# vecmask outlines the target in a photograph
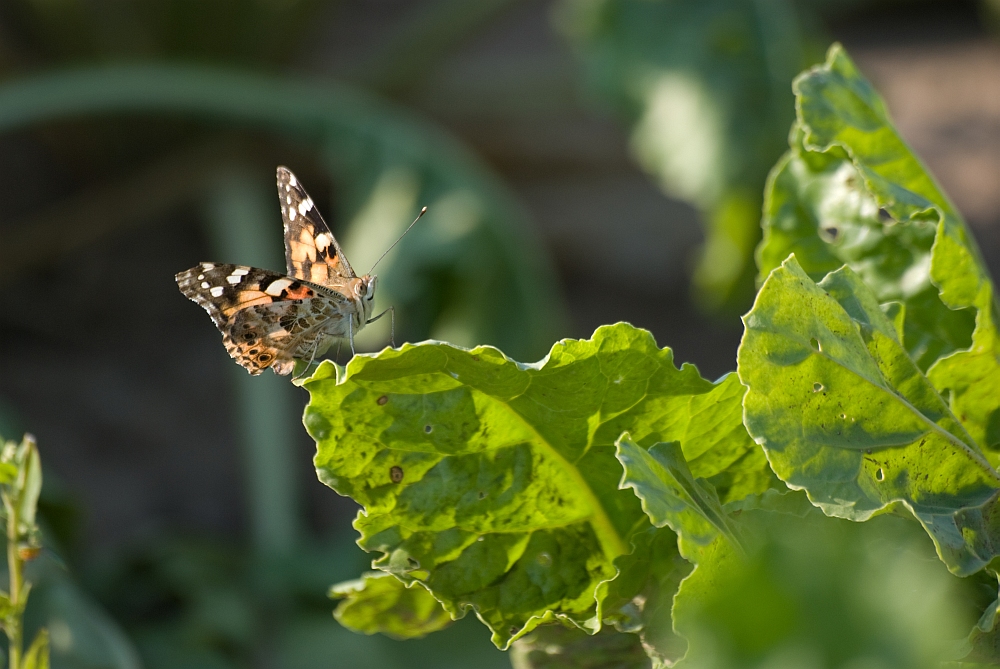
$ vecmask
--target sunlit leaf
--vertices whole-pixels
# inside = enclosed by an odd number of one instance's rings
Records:
[[[679,441],[696,463],[714,443],[725,443],[726,458],[703,460],[703,471],[714,475],[755,447],[741,426],[739,411],[732,411],[735,380],[716,386],[701,378],[690,364],[676,369],[670,349],[659,349],[649,333],[621,324],[600,328],[591,340],[558,342],[547,358],[534,365],[517,364],[489,346],[466,350],[433,341],[355,358],[343,371],[326,362],[305,385],[312,395],[304,422],[318,444],[316,464],[321,480],[365,507],[355,523],[363,549],[383,553],[374,565],[405,580],[422,582],[455,618],[471,608],[492,628],[494,642],[503,648],[514,637],[555,616],[593,630],[600,621],[598,585],[616,577],[615,560],[631,552],[631,535],[648,526],[635,495],[617,489],[621,468],[615,457],[615,442],[625,430],[643,448],[660,441]]]
[[[901,302],[902,343],[939,392],[950,398],[951,409],[995,465],[1000,462],[1000,349],[997,331],[997,311],[993,287],[972,236],[957,211],[892,126],[884,103],[838,45],[833,46],[824,65],[804,73],[795,81],[798,120],[791,137],[791,150],[772,172],[766,196],[764,221],[765,237],[757,253],[762,278],[793,252],[814,281],[846,262],[859,274],[881,302]]]
[[[655,527],[669,526],[682,539],[682,543],[709,544],[719,533],[738,546],[738,540],[714,488],[703,479],[697,479],[692,475],[679,445],[675,442],[654,444],[647,450],[636,445],[626,432],[617,443],[617,457],[625,470],[619,488],[631,488],[642,502],[643,509]]]
[[[738,374],[749,390],[744,401],[746,427],[766,451],[776,474],[792,487],[805,489],[811,500],[828,514],[862,521],[896,501],[904,503],[924,525],[950,569],[963,575],[979,570],[1000,552],[1000,535],[993,521],[1000,480],[975,443],[901,345],[893,324],[859,276],[847,267],[830,274],[817,286],[792,258],[771,273],[758,295],[753,310],[744,318],[746,329],[738,354]]]
[[[365,575],[360,579],[336,585],[330,591],[330,597],[344,598],[333,613],[337,621],[351,630],[367,634],[382,633],[394,638],[419,638],[444,628],[452,622],[451,617],[425,588],[415,583],[408,586],[390,574],[383,572],[374,572]]]

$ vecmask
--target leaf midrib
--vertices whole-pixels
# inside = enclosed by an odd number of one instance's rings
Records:
[[[956,436],[947,431],[921,412],[906,399],[886,384],[884,375],[877,362],[873,361],[883,383],[877,384],[849,367],[820,350],[814,349],[809,343],[777,330],[769,330],[775,334],[787,337],[809,350],[812,355],[820,355],[856,377],[886,393],[903,404],[905,408],[928,426],[930,430],[937,433],[954,446],[963,451],[984,468],[987,472],[996,482],[1000,484],[1000,476],[987,460]],[[936,391],[924,375],[924,379],[937,395]],[[962,427],[961,422],[951,415],[957,425]],[[872,357],[865,346],[866,355]],[[945,405],[945,410],[950,414],[950,409]]]

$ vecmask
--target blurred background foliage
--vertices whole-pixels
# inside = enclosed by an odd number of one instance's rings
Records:
[[[358,268],[368,268],[424,204],[430,213],[380,266],[380,304],[397,306],[397,340],[436,337],[460,344],[493,343],[518,360],[535,360],[561,335],[587,335],[596,324],[624,319],[648,328],[711,376],[731,369],[739,329],[735,317],[753,297],[763,180],[784,149],[792,117],[791,78],[819,58],[831,38],[858,45],[880,84],[899,80],[913,48],[965,45],[955,70],[991,82],[976,53],[996,54],[989,32],[1000,25],[998,3],[914,0],[231,0],[8,0],[0,6],[0,329],[6,360],[0,367],[0,432],[35,431],[49,466],[42,505],[54,558],[41,564],[53,595],[35,598],[36,620],[49,620],[56,667],[507,666],[508,658],[490,647],[485,630],[469,619],[426,639],[404,642],[354,635],[333,622],[327,586],[363,573],[367,565],[346,527],[355,508],[316,483],[308,464],[312,448],[298,423],[303,396],[276,378],[249,379],[227,359],[207,319],[175,291],[172,275],[202,259],[281,267],[280,228],[271,175],[284,163],[302,178]],[[987,117],[959,116],[941,134],[972,152],[1000,145],[1000,114],[990,98],[976,109]],[[1000,202],[968,201],[989,262],[997,258]],[[380,348],[388,337],[388,324],[365,331],[364,349]],[[1000,167],[966,158],[979,179]],[[960,180],[961,166],[938,176]]]

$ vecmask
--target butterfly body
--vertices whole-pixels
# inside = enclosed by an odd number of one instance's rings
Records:
[[[269,368],[279,375],[290,374],[297,359],[313,360],[325,352],[335,340],[346,338],[353,344],[353,336],[371,321],[377,277],[372,275],[357,276],[306,192],[289,170],[280,166],[277,171],[278,191],[284,225],[287,275],[254,267],[206,262],[176,275],[177,284],[183,294],[206,310],[221,333],[227,352],[254,376]]]

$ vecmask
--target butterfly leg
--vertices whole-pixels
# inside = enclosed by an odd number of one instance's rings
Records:
[[[311,355],[307,364],[299,377],[295,377],[295,379],[301,378],[307,374],[309,370],[315,359],[321,339],[322,338],[317,338],[316,342],[314,346],[313,351]]]
[[[349,328],[349,339],[352,355],[352,357],[356,355],[354,344],[353,331],[353,318],[349,318],[348,322]]]
[[[392,348],[395,348],[394,335],[394,306],[391,306],[366,322],[367,325],[376,321],[388,312],[390,315],[390,340]]]

